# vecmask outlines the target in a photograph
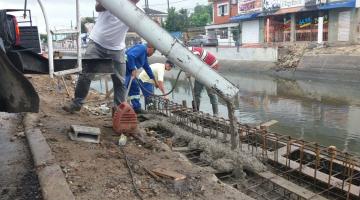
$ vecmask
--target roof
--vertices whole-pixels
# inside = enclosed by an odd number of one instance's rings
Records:
[[[167,15],[167,13],[156,10],[149,8],[144,8],[144,12],[149,15]]]
[[[325,10],[339,8],[351,8],[355,7],[356,1],[354,0],[349,0],[345,1],[340,1],[332,2],[325,4],[319,6],[320,10]]]
[[[281,15],[289,13],[295,13],[300,11],[305,7],[301,6],[299,7],[284,8],[280,9],[274,13],[272,14],[275,15]]]
[[[258,15],[262,13],[258,12],[254,12],[256,13],[250,13],[238,15],[234,17],[231,17],[230,20],[231,22],[235,22],[254,19],[257,17],[258,17]]]

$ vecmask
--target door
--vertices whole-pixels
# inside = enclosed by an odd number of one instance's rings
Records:
[[[351,12],[349,11],[342,11],[344,12],[339,12],[338,25],[338,41],[349,41],[350,37],[350,22]]]
[[[250,43],[259,43],[259,20],[254,20],[250,21],[244,21],[242,24],[242,42],[243,44]]]

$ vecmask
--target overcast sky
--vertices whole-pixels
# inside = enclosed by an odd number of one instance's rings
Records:
[[[75,27],[75,0],[43,0],[49,18],[51,29],[57,28],[58,29],[70,27],[71,21]],[[40,32],[45,33],[45,29],[44,22],[40,8],[37,3],[37,0],[28,0],[28,7],[32,12],[33,20],[35,24],[39,26]],[[208,4],[208,0],[170,0],[170,7],[175,7],[176,9],[185,8],[191,10],[198,4],[204,5]],[[93,16],[93,13],[97,15],[94,10],[95,0],[80,0],[81,16]],[[12,8],[13,9],[23,9],[25,0],[0,0],[0,9]],[[166,12],[167,8],[167,0],[149,0],[149,4],[150,8]],[[141,0],[138,4],[143,8],[145,4],[145,0]],[[18,15],[22,15],[20,12]]]

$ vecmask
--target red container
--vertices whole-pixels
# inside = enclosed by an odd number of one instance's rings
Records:
[[[126,102],[123,102],[118,106],[117,111],[115,111],[113,118],[113,130],[118,134],[130,134],[135,132],[138,126],[137,116],[135,112],[130,104]]]

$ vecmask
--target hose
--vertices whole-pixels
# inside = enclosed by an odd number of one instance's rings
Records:
[[[145,91],[153,96],[161,97],[166,96],[172,93],[176,87],[176,86],[178,82],[178,80],[182,71],[183,70],[180,70],[175,81],[174,85],[170,91],[165,94],[159,95],[153,94],[152,91],[150,91],[143,87],[143,86],[138,79],[135,79],[140,87]]]

